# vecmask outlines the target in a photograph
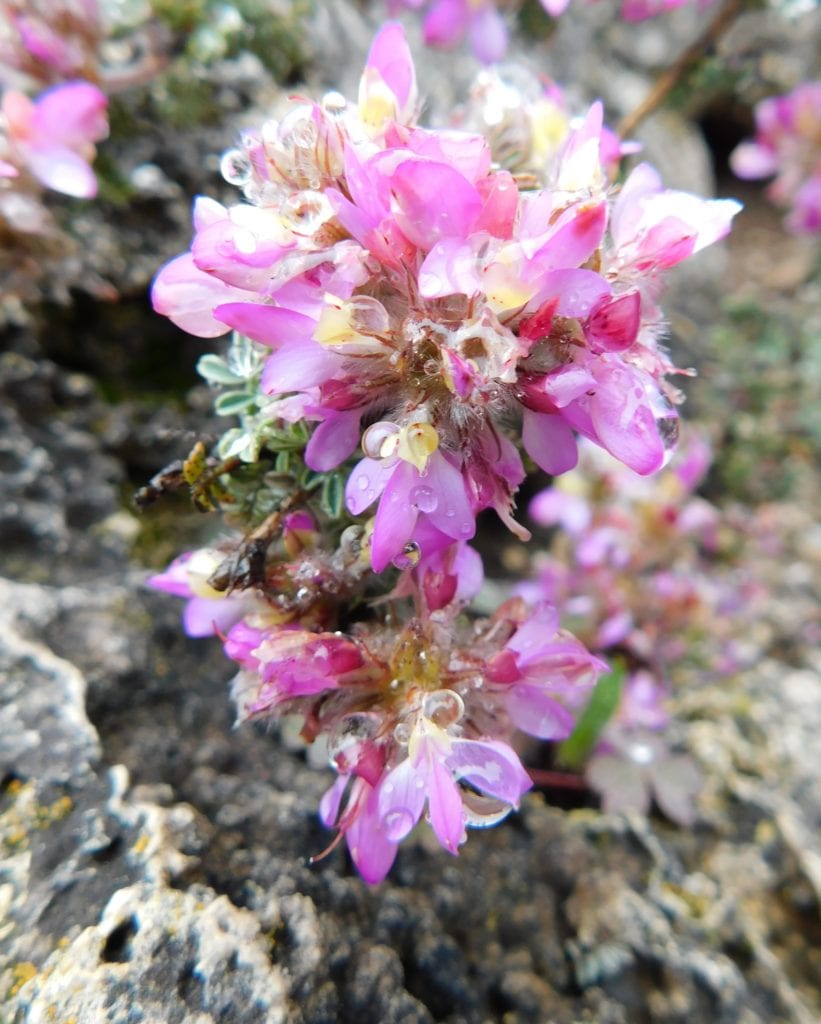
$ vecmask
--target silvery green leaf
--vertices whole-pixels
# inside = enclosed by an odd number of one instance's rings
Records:
[[[232,370],[222,358],[212,353],[208,353],[200,357],[197,364],[197,372],[206,380],[212,383],[226,385],[237,385],[243,383],[243,379]]]
[[[255,396],[245,391],[228,391],[218,396],[214,403],[214,409],[217,414],[223,416],[232,415],[236,415],[248,410],[255,404],[256,400]]]

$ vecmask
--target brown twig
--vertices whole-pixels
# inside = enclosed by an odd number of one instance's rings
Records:
[[[630,137],[641,122],[655,110],[698,61],[705,55],[744,8],[746,0],[726,0],[704,32],[689,46],[685,49],[676,62],[660,77],[642,102],[621,120],[617,128],[617,132],[620,138]]]
[[[540,788],[587,789],[587,783],[584,777],[574,773],[546,770],[534,768],[528,768],[528,772],[534,784]]]

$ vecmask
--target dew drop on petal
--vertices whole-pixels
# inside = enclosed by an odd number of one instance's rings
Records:
[[[358,488],[363,492],[368,489],[369,485],[369,481],[364,474],[359,476],[357,484]]]
[[[390,841],[397,842],[404,838],[413,827],[415,823],[415,818],[412,812],[406,808],[397,808],[388,812],[383,819],[383,824],[386,836]]]
[[[454,690],[441,689],[425,695],[422,705],[422,713],[441,728],[446,728],[460,720],[464,713],[464,703],[461,697]]]
[[[409,541],[404,546],[401,553],[393,559],[392,564],[397,568],[401,570],[412,568],[416,566],[419,562],[421,557],[421,551],[419,545],[413,541]]]
[[[411,734],[411,728],[407,723],[401,722],[396,725],[393,731],[394,740],[401,746],[406,746],[409,742]]]
[[[239,149],[231,149],[224,153],[220,162],[220,172],[225,181],[232,185],[240,187],[249,181],[252,171],[251,164],[246,154]]]
[[[411,489],[410,496],[411,501],[421,513],[431,513],[435,511],[438,505],[438,498],[434,491],[428,486],[421,485]]]

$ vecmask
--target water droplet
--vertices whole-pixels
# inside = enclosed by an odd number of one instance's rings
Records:
[[[460,720],[464,713],[464,703],[461,697],[455,691],[443,689],[427,694],[422,703],[422,713],[441,728],[446,728]]]
[[[446,509],[445,514],[447,518],[454,518],[456,514],[455,507],[449,506]]]
[[[362,448],[366,456],[373,459],[383,458],[392,453],[391,449],[397,445],[400,429],[397,424],[385,421],[380,421],[369,426],[364,433],[362,439]]]
[[[383,819],[383,824],[387,839],[393,842],[399,842],[408,834],[415,824],[415,817],[409,809],[405,808],[397,808],[388,812]]]
[[[434,491],[428,486],[420,485],[412,489],[410,493],[410,498],[413,505],[422,513],[431,513],[435,511],[438,506],[438,498]]]
[[[232,149],[224,153],[220,162],[220,172],[225,181],[232,185],[240,187],[248,182],[252,173],[251,164],[246,154],[239,149]]]
[[[328,738],[328,755],[330,766],[343,774],[349,772],[357,763],[366,749],[366,744],[378,733],[379,723],[375,715],[363,713],[355,713],[344,717]]]
[[[411,734],[411,730],[408,724],[403,722],[401,722],[395,726],[393,733],[394,738],[397,743],[402,746],[407,746]]]
[[[461,525],[459,529],[459,533],[461,537],[466,538],[471,536],[473,532],[473,524],[466,522]]]
[[[403,570],[415,567],[418,564],[421,557],[421,551],[419,545],[413,541],[409,541],[404,546],[401,553],[394,558],[392,564],[398,569]]]
[[[369,485],[369,481],[367,477],[361,474],[358,478],[357,485],[360,490],[364,492],[368,489]]]

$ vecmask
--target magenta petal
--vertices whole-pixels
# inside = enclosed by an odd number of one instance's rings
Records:
[[[577,444],[573,432],[561,416],[524,409],[523,414],[522,441],[525,450],[539,467],[551,475],[559,475],[575,467],[578,460]]]
[[[607,204],[603,201],[595,204],[576,205],[560,217],[557,228],[550,237],[534,254],[531,261],[531,274],[536,272],[540,274],[556,269],[577,267],[584,263],[598,247],[602,240],[607,220]]]
[[[399,842],[406,837],[416,824],[420,817],[424,806],[427,794],[422,774],[406,758],[386,775],[378,789],[378,814],[387,838],[394,842]]]
[[[516,684],[506,692],[506,707],[512,721],[523,732],[546,740],[561,740],[570,735],[574,726],[574,716],[553,698],[538,687],[525,684]]]
[[[602,350],[611,351],[622,351],[631,346],[637,337],[640,321],[640,313],[641,301],[639,292],[635,291],[621,296],[611,301],[601,303],[591,314],[585,328],[586,337],[590,343]]]
[[[445,48],[451,48],[457,45],[464,35],[468,25],[469,11],[467,0],[439,0],[430,10],[426,16],[423,24],[424,40],[427,45]]]
[[[286,308],[249,302],[234,302],[220,305],[214,309],[214,316],[242,334],[260,343],[274,347],[294,341],[311,340],[316,327],[316,322],[310,318]]]
[[[371,544],[371,562],[375,572],[382,572],[392,560],[400,555],[404,546],[410,539],[419,513],[410,496],[411,489],[420,482],[419,474],[411,464],[404,462],[398,462],[382,494],[375,518]]]
[[[391,190],[396,221],[403,234],[414,244],[427,250],[444,237],[464,237],[468,235],[482,208],[483,203],[477,191],[462,174],[447,164],[424,160],[408,160],[398,165],[391,178]]]
[[[446,763],[457,779],[462,779],[483,792],[513,806],[518,806],[522,794],[532,787],[532,780],[522,766],[516,754],[508,744],[494,740],[473,741],[456,739],[452,743],[452,751]]]
[[[429,766],[427,778],[427,794],[430,823],[441,845],[450,853],[456,855],[460,844],[464,836],[464,810],[460,791],[450,771],[442,761],[432,742],[428,741],[426,754]]]
[[[330,415],[316,427],[306,447],[304,457],[307,466],[317,472],[326,472],[333,469],[351,455],[355,449],[359,440],[360,410],[353,410],[334,415]]]

